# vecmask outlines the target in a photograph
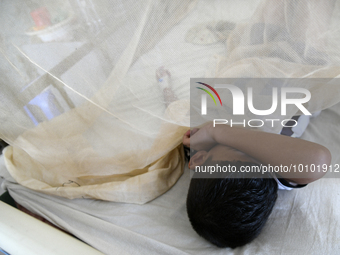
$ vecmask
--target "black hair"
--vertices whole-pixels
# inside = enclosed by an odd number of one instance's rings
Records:
[[[195,178],[195,175],[191,180],[187,198],[187,212],[191,223],[194,229],[198,234],[218,247],[229,247],[233,248],[247,244],[257,237],[265,224],[272,210],[277,198],[277,184],[274,179],[265,177],[250,178],[246,173],[232,173],[226,178]],[[238,162],[223,161],[218,165],[235,165],[239,170],[241,166],[247,165],[252,166],[257,164],[249,162]],[[210,160],[208,159],[204,165],[208,165]]]

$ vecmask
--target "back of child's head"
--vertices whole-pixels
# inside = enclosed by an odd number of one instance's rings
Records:
[[[257,237],[265,224],[274,206],[277,196],[277,182],[271,178],[251,178],[245,173],[232,173],[226,178],[192,178],[189,189],[187,199],[187,212],[191,223],[195,231],[204,238],[219,247],[229,247],[233,248],[247,244]],[[255,163],[245,162],[233,162],[225,161],[218,164],[236,166],[237,170],[242,166],[248,165],[251,167]],[[207,161],[205,165],[210,164]]]

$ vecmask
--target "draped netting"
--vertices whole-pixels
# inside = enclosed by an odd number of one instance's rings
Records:
[[[189,93],[190,78],[204,77],[309,78],[328,78],[306,86],[313,96],[306,106],[311,112],[322,110],[340,101],[336,79],[340,73],[340,51],[339,47],[340,1],[331,0],[323,1],[312,0],[246,1],[170,0],[166,1],[98,0],[86,0],[52,1],[48,0],[12,1],[7,0],[2,3],[3,30],[0,34],[1,59],[0,128],[0,137],[11,145],[4,151],[7,168],[16,181],[26,187],[46,193],[71,198],[92,198],[120,202],[145,203],[164,193],[174,185],[183,172],[184,160],[181,142],[182,135],[190,125],[190,110]],[[259,87],[259,91],[265,91],[260,100],[271,100],[271,94]],[[275,132],[279,130],[265,130]]]

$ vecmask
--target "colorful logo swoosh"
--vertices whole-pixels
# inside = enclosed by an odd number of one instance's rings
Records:
[[[195,82],[202,85],[203,85],[207,87],[215,93],[215,94],[218,98],[221,105],[222,107],[222,102],[220,97],[216,90],[211,86],[207,84],[200,82]],[[202,90],[206,92],[206,93],[210,95],[213,100],[215,104],[216,105],[217,105],[216,101],[212,94],[207,90],[199,87],[198,87],[197,88]]]

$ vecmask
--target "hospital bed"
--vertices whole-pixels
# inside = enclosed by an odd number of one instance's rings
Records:
[[[1,174],[6,179],[4,186],[18,203],[82,240],[105,254],[238,254],[338,254],[340,250],[340,230],[339,226],[340,216],[340,202],[339,179],[326,177],[302,189],[289,191],[278,191],[278,199],[274,208],[262,233],[252,243],[234,250],[217,248],[210,244],[195,233],[191,226],[186,213],[186,196],[190,179],[190,170],[186,168],[183,175],[171,190],[154,200],[144,205],[138,205],[83,199],[77,199],[71,200],[59,197],[45,195],[25,188],[17,184],[8,174],[1,157]],[[329,148],[332,154],[332,165],[339,164],[339,124],[340,103],[324,111],[320,115],[312,120],[302,138],[323,144]],[[16,247],[24,242],[17,243],[16,235],[9,235],[6,229],[12,226],[10,222],[19,223],[18,216],[9,210],[5,205],[1,204],[2,221],[1,234],[5,236],[0,238],[0,247],[5,248],[6,244],[16,243]],[[20,235],[27,235],[26,229],[31,225],[25,224],[22,228],[17,225],[12,230],[18,231]],[[37,221],[34,225],[34,230],[30,229],[36,236],[41,224]],[[71,240],[68,247],[61,246],[69,251],[76,245]],[[29,235],[25,238],[33,238],[40,245],[39,237]],[[29,216],[21,216],[24,223]],[[47,248],[45,241],[41,248]],[[44,229],[43,237],[48,236]],[[70,240],[75,237],[62,237]],[[57,242],[53,237],[53,245]],[[25,249],[31,248],[24,246]]]
[[[170,190],[153,200],[143,205],[104,201],[85,198],[70,199],[46,194],[26,188],[16,182],[7,171],[2,155],[0,161],[0,175],[2,179],[2,188],[7,190],[17,203],[76,237],[72,237],[59,232],[2,203],[0,204],[2,223],[0,235],[0,247],[11,254],[95,254],[101,252],[105,254],[277,254],[340,254],[340,204],[339,179],[326,177],[299,190],[287,191],[279,191],[277,202],[262,233],[250,244],[233,250],[217,248],[198,236],[192,228],[187,217],[185,203],[191,172],[186,166],[183,174]],[[225,45],[221,43],[209,45],[193,45],[183,40],[187,32],[197,21],[208,22],[217,7],[213,5],[207,5],[205,1],[200,1],[192,13],[168,32],[158,44],[156,49],[148,51],[135,61],[130,69],[128,78],[131,88],[137,88],[139,84],[140,70],[148,74],[153,74],[158,67],[164,65],[176,78],[175,91],[180,99],[189,99],[188,77],[200,77],[209,76],[208,67],[215,60],[214,56],[225,52]],[[319,143],[329,148],[332,154],[332,165],[340,164],[340,159],[338,154],[340,143],[339,133],[340,103],[324,110],[318,117],[313,118],[302,138]],[[257,2],[242,1],[229,11],[229,20],[237,22],[251,15],[257,6]],[[75,101],[75,105],[81,104],[75,98],[61,93],[66,102]],[[157,59],[157,50],[163,50],[162,59]],[[223,12],[214,17],[218,20],[223,19]],[[101,79],[105,79],[105,74],[100,73]],[[222,2],[215,1],[218,7]],[[176,51],[169,49],[171,45]],[[179,64],[177,59],[182,59]]]

